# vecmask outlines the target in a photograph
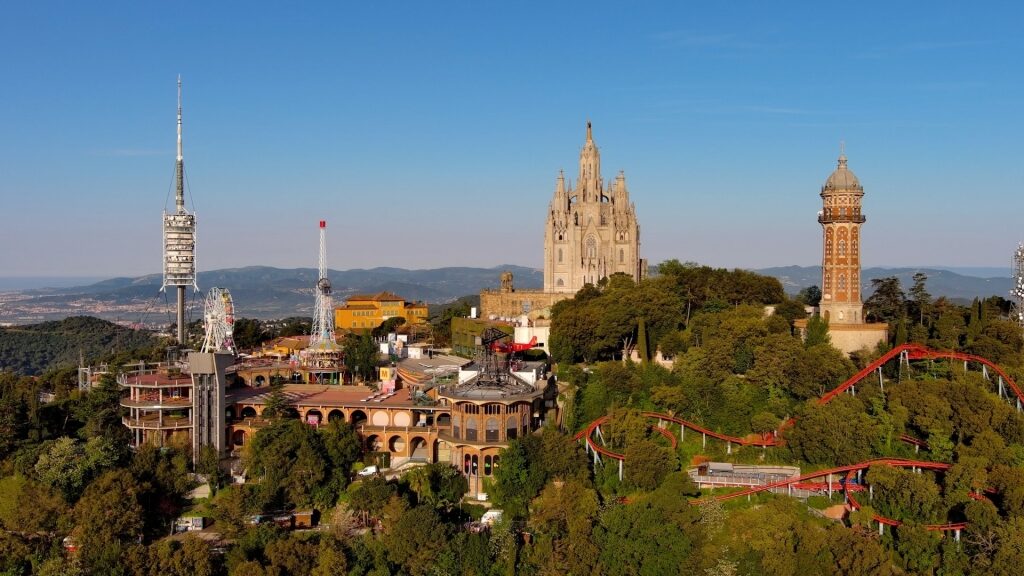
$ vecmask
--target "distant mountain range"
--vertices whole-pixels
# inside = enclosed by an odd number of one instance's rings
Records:
[[[115,278],[77,287],[24,290],[0,293],[0,323],[24,324],[81,315],[90,315],[127,324],[142,323],[151,325],[170,322],[170,298],[159,294],[161,276],[155,274],[132,278]],[[505,264],[491,268],[452,267],[423,270],[411,270],[388,267],[328,272],[336,301],[341,302],[352,294],[390,291],[412,301],[420,300],[430,304],[441,304],[499,285],[500,273],[507,270],[513,272],[515,286],[520,289],[542,288],[543,276],[541,270]],[[229,289],[234,299],[237,316],[266,319],[298,315],[311,317],[317,271],[311,268],[285,269],[256,266],[199,273],[198,283],[205,290],[215,286]],[[935,297],[942,296],[962,301],[995,295],[1006,297],[1011,285],[1010,278],[970,276],[939,268],[867,268],[862,273],[864,297],[870,293],[871,279],[896,275],[905,289],[912,285],[912,277],[918,270],[928,275],[928,291]],[[820,266],[789,266],[754,270],[780,279],[787,292],[794,294],[804,287],[821,284]],[[202,294],[191,295],[195,303],[192,319],[201,317]]]
[[[167,298],[159,293],[161,275],[153,274],[134,278],[123,277],[105,280],[84,286],[13,291],[0,294],[0,322],[20,324],[59,319],[76,315],[89,315],[125,323],[166,323],[173,295]],[[350,295],[390,291],[408,300],[437,304],[450,302],[462,296],[479,293],[484,288],[499,286],[502,271],[512,271],[516,287],[526,289],[542,287],[543,275],[540,270],[511,265],[488,268],[455,267],[421,270],[411,270],[387,267],[328,272],[336,302],[342,302]],[[204,290],[214,287],[226,288],[231,292],[238,316],[265,319],[299,315],[312,316],[317,270],[312,268],[283,269],[270,267],[255,266],[242,268],[217,270],[198,273],[198,284]],[[192,314],[193,320],[201,317],[202,295],[190,293],[199,311]]]
[[[975,298],[984,298],[995,295],[1006,298],[1012,286],[1010,277],[982,277],[965,275],[947,269],[933,268],[874,268],[862,269],[862,292],[866,298],[871,292],[871,279],[897,277],[905,292],[913,283],[913,276],[920,271],[927,275],[926,288],[933,297],[943,296],[958,301],[969,301]],[[756,272],[778,278],[782,283],[787,293],[794,294],[806,287],[821,284],[821,266],[787,266],[755,270]]]

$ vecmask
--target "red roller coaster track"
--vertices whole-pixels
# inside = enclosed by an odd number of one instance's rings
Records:
[[[821,397],[816,403],[823,405],[877,372],[881,380],[881,367],[896,358],[901,362],[941,359],[963,361],[966,369],[968,363],[980,364],[986,372],[990,368],[997,376],[998,393],[1003,396],[1005,392],[1004,384],[1016,396],[1016,409],[1021,410],[1024,399],[1024,394],[1015,382],[1001,367],[987,359],[976,355],[950,351],[938,351],[916,344],[904,344],[891,350]],[[791,487],[817,478],[866,469],[873,464],[936,470],[946,470],[951,466],[945,463],[889,458],[879,458],[855,464],[827,469],[716,497],[717,500],[725,500],[784,487]],[[681,435],[687,428],[704,435],[727,442],[730,450],[732,445],[766,447],[779,445],[782,441],[773,435],[762,435],[752,434],[745,437],[738,437],[720,433],[672,415],[653,412],[642,412],[645,417],[678,424],[681,428]],[[625,459],[624,455],[613,451],[593,440],[594,433],[610,419],[603,415],[574,436],[575,440],[584,440],[586,447],[594,452],[596,461],[598,454],[621,462]],[[926,525],[927,530],[958,531],[967,524],[961,523]],[[875,514],[874,518],[881,525],[899,526],[902,522]],[[859,510],[860,505],[850,492],[854,489],[844,485],[843,489],[851,506]],[[928,446],[925,442],[904,434],[900,439],[916,446]],[[657,431],[668,438],[676,445],[675,437],[659,426]],[[781,424],[780,430],[794,424],[794,418]]]

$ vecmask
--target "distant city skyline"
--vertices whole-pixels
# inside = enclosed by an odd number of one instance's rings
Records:
[[[588,118],[601,153],[606,184],[624,169],[641,228],[641,255],[653,264],[670,258],[732,268],[820,264],[819,192],[845,140],[849,165],[864,186],[863,266],[1006,267],[1024,232],[1019,221],[1024,171],[1017,149],[1024,122],[1018,22],[1024,12],[1016,3],[988,4],[983,10],[954,3],[775,6],[752,3],[708,5],[581,3],[445,6],[418,4],[285,6],[256,3],[233,7],[198,3],[162,6],[123,2],[101,5],[27,3],[8,7],[0,27],[5,90],[0,91],[0,198],[0,276],[132,276],[160,272],[161,210],[172,205],[177,74],[184,82],[184,157],[198,228],[198,270],[264,265],[286,268],[317,266],[317,221],[329,221],[328,266],[337,268],[542,265],[545,216],[560,168],[573,178]]]

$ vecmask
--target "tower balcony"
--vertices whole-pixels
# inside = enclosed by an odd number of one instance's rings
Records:
[[[818,214],[818,222],[821,224],[848,223],[857,224],[862,224],[866,222],[866,216],[862,215],[843,215],[845,216],[835,215],[827,216],[823,214]]]

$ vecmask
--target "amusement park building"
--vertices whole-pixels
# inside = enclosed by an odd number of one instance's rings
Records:
[[[407,324],[419,324],[427,321],[428,313],[428,306],[421,302],[411,303],[392,293],[386,291],[370,295],[354,295],[349,297],[344,305],[335,308],[335,324],[336,328],[356,331],[373,329],[379,326],[385,321],[394,317],[403,317]]]
[[[459,468],[468,477],[471,495],[484,491],[484,482],[499,464],[498,454],[510,440],[532,432],[540,426],[548,409],[555,406],[553,387],[543,378],[534,383],[511,374],[505,373],[501,385],[488,385],[486,374],[478,372],[461,382],[454,376],[443,384],[429,374],[416,379],[400,379],[399,387],[392,391],[378,391],[366,386],[330,386],[286,383],[283,390],[288,404],[287,414],[315,427],[338,418],[353,425],[370,452],[388,452],[393,467],[405,461],[448,462]],[[268,423],[262,418],[270,392],[269,388],[240,385],[227,391],[227,434],[231,448],[240,449],[258,429]],[[466,368],[464,359],[434,356],[433,364]],[[254,382],[254,372],[241,368],[237,373],[241,381]],[[410,361],[410,366],[425,364],[427,359]],[[404,370],[400,366],[398,372],[408,374],[409,366]]]

